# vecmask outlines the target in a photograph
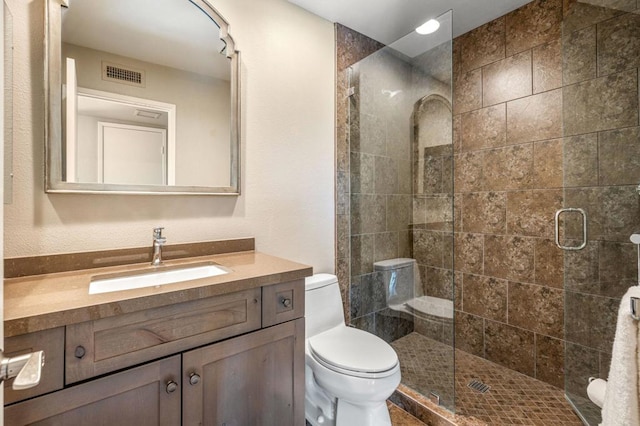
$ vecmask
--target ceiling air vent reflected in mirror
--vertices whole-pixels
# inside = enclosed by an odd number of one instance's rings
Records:
[[[138,70],[133,68],[102,61],[102,79],[108,81],[131,85],[141,87],[145,87],[145,74],[143,70]]]

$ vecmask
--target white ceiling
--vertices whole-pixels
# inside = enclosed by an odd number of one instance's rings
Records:
[[[429,19],[438,17],[449,10],[453,10],[453,38],[509,12],[531,1],[532,0],[288,0],[303,8],[332,22],[337,22],[359,32],[384,44],[389,45],[404,36]]]

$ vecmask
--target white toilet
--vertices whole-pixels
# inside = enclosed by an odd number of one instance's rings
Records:
[[[314,426],[391,426],[386,400],[400,383],[401,375],[397,355],[391,346],[373,334],[345,325],[341,296],[336,276],[328,274],[317,274],[306,279],[305,292],[306,328],[305,363],[305,416],[308,422]]]

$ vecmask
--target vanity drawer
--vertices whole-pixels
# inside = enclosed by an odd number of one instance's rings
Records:
[[[66,366],[65,381],[68,384],[168,355],[233,336],[259,329],[261,320],[261,290],[257,288],[225,295],[191,301],[103,319],[67,326],[65,361]]]
[[[304,279],[288,282],[262,287],[263,304],[262,319],[262,326],[266,327],[299,318],[304,316],[304,303],[305,299],[304,295],[305,285]]]
[[[21,335],[10,337],[5,339],[5,351],[4,356],[9,357],[18,356],[36,351],[43,350],[45,355],[45,364],[42,370],[40,383],[35,387],[28,389],[16,391],[12,389],[13,378],[4,382],[4,404],[9,404],[57,390],[63,388],[64,370],[64,327],[57,328]]]

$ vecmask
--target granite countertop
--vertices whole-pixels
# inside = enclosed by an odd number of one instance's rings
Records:
[[[4,320],[5,338],[36,331],[162,306],[239,291],[292,280],[301,279],[312,274],[312,267],[254,251],[237,252],[164,261],[167,266],[210,261],[231,269],[228,274],[160,286],[89,295],[89,284],[93,276],[117,273],[143,269],[154,270],[148,263],[143,263],[52,273],[5,279],[4,288]]]

